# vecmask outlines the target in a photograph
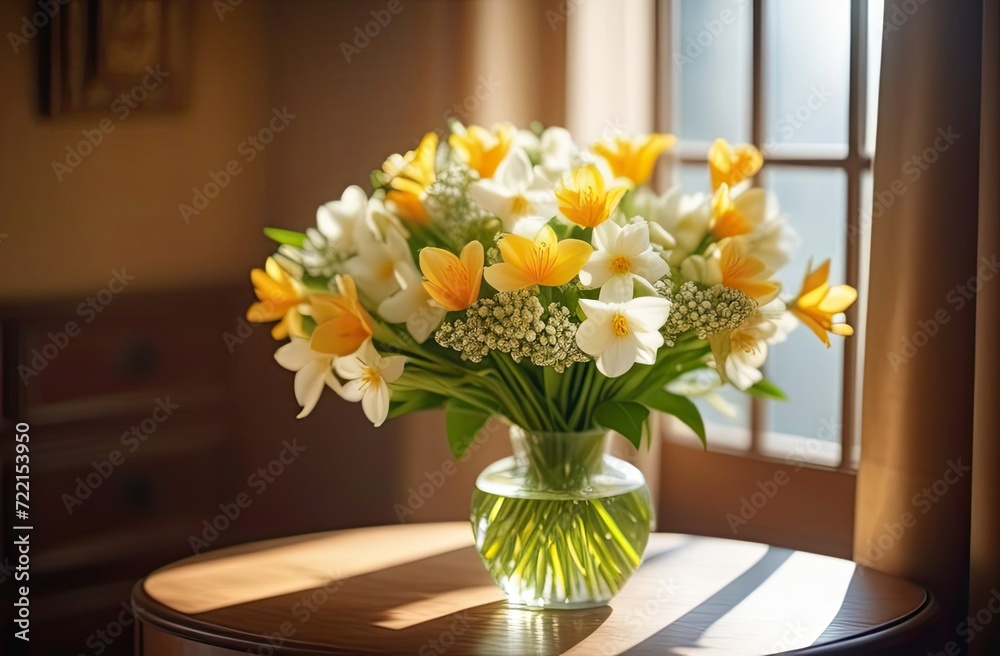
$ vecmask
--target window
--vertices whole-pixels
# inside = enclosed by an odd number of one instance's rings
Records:
[[[801,241],[796,254],[779,279],[791,294],[799,289],[809,255],[831,258],[831,280],[854,285],[863,294],[847,318],[854,327],[862,324],[867,261],[866,227],[870,216],[870,178],[883,3],[864,0],[663,0],[659,5],[662,125],[681,139],[667,172],[687,193],[710,190],[705,158],[711,140],[720,136],[733,143],[754,143],[765,155],[765,165],[756,182],[773,191]],[[863,335],[836,341],[827,353],[808,330],[801,327],[769,355],[765,375],[788,393],[793,403],[753,400],[734,390],[726,390],[712,403],[701,403],[713,447],[786,460],[792,454],[809,463],[845,471],[853,471],[857,455]]]

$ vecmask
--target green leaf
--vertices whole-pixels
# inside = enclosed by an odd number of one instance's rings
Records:
[[[446,432],[450,447],[455,458],[461,457],[490,418],[491,414],[461,401],[454,399],[450,399],[445,404],[446,418]]]
[[[604,428],[616,431],[626,438],[638,449],[641,444],[644,427],[650,411],[640,403],[628,401],[613,401],[609,400],[598,405],[593,414],[594,421],[599,425]]]
[[[301,248],[306,238],[306,234],[278,228],[264,227],[264,233],[267,237],[280,244],[286,244],[297,248]]]
[[[776,400],[787,401],[788,398],[784,391],[777,386],[772,382],[766,379],[763,379],[758,382],[746,390],[746,393],[754,397]]]
[[[388,418],[395,418],[409,413],[422,411],[442,407],[447,399],[443,396],[422,390],[408,390],[404,393],[400,391],[393,391]]]
[[[688,398],[659,389],[645,394],[639,400],[651,409],[674,416],[693,430],[703,444],[707,448],[707,440],[703,420],[697,406]]]

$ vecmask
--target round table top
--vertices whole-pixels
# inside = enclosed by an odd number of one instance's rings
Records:
[[[929,600],[923,587],[840,559],[741,541],[661,533],[652,535],[641,568],[608,606],[585,610],[530,611],[509,607],[485,570],[474,547],[470,525],[458,522],[370,527],[253,543],[187,558],[157,570],[136,585],[133,596],[137,617],[159,629],[190,640],[244,652],[270,645],[275,653],[287,653],[548,654],[723,654],[778,653],[800,649],[828,653],[828,646],[867,644],[893,634],[925,613]]]

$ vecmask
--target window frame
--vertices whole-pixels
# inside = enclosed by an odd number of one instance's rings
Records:
[[[862,330],[853,339],[845,340],[841,413],[840,452],[835,464],[821,464],[804,459],[777,458],[762,449],[765,433],[765,401],[751,397],[748,449],[722,443],[706,450],[671,431],[671,421],[660,422],[663,443],[660,452],[659,506],[662,529],[754,540],[850,558],[853,547],[854,484],[859,451],[861,376],[864,347]],[[763,171],[770,167],[800,167],[842,170],[847,177],[845,282],[859,290],[863,298],[846,312],[848,324],[860,326],[864,318],[863,302],[867,249],[867,231],[861,216],[865,174],[872,169],[872,158],[865,143],[868,97],[868,0],[850,0],[850,27],[847,152],[844,156],[827,156],[819,149],[797,146],[784,149],[781,155],[766,156]],[[675,44],[680,43],[680,0],[662,0],[656,4],[657,45],[656,114],[659,129],[673,133],[677,115],[678,81],[671,64]],[[751,93],[751,143],[764,149],[764,54],[765,0],[752,0]],[[776,494],[753,512],[754,520],[733,530],[729,516],[738,513],[742,499],[751,498],[777,476],[801,487],[795,494]],[[705,153],[681,150],[664,160],[658,175],[670,177],[682,164],[704,164]],[[714,480],[729,480],[724,492],[746,489],[747,494],[731,501],[720,497]]]

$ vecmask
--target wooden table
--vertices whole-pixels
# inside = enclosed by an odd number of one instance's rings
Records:
[[[839,559],[747,542],[672,534],[653,534],[642,567],[609,606],[589,610],[536,612],[509,608],[481,565],[467,522],[376,527],[303,536],[244,545],[182,560],[152,573],[134,587],[137,653],[149,656],[214,656],[242,654],[362,653],[465,654],[761,654],[800,650],[804,653],[879,653],[914,643],[933,615],[932,602],[922,587]]]

